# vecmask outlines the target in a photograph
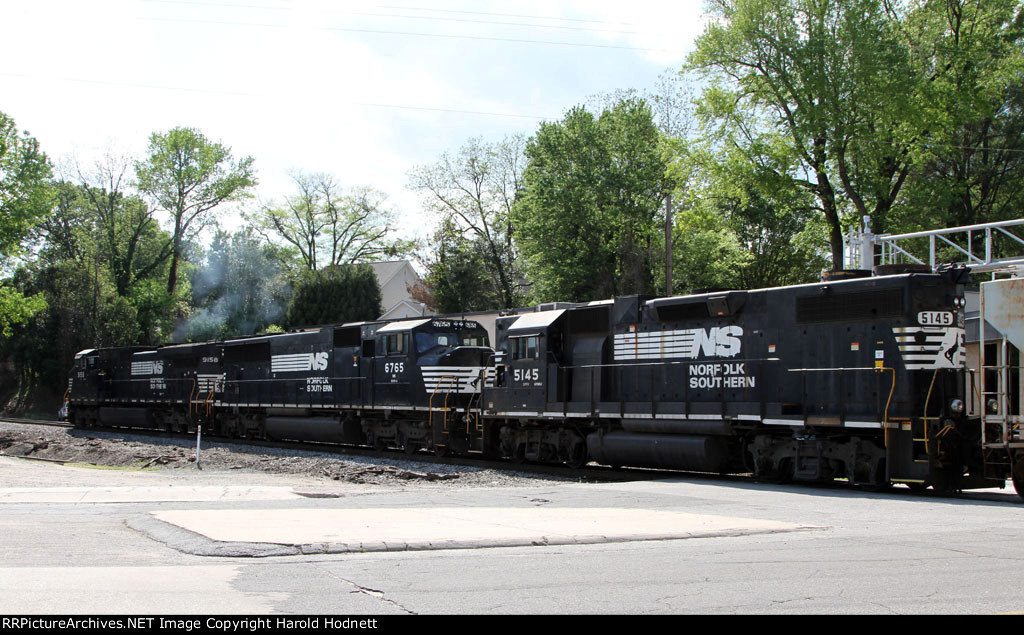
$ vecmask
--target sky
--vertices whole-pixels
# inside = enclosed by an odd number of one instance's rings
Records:
[[[0,109],[35,138],[55,163],[73,160],[86,167],[107,153],[143,158],[150,134],[180,126],[196,128],[209,138],[231,147],[234,157],[253,156],[258,176],[257,200],[266,204],[293,192],[292,173],[328,172],[345,187],[371,186],[388,194],[387,205],[402,214],[404,236],[424,236],[430,223],[422,213],[419,195],[407,188],[410,169],[436,162],[443,152],[454,152],[473,136],[492,143],[514,133],[533,134],[541,121],[558,121],[568,109],[598,95],[620,89],[652,90],[660,75],[678,71],[704,27],[701,1],[497,0],[333,0],[0,0],[3,25],[0,41]],[[241,221],[229,210],[224,225],[230,229]]]

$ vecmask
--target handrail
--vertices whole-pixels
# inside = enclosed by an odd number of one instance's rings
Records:
[[[439,376],[437,379],[428,401],[428,411],[430,419],[430,425],[433,429],[433,418],[434,414],[433,399],[436,394],[440,391],[442,381],[449,380],[449,390],[445,390],[445,400],[444,405],[440,410],[443,414],[442,429],[446,434],[448,430],[447,412],[449,411],[448,404],[448,399],[451,394],[451,381],[457,383],[457,376]]]

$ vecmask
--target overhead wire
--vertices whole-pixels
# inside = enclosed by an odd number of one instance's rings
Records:
[[[479,15],[523,18],[547,20],[619,25],[620,26],[636,26],[635,24],[619,22],[610,22],[598,20],[544,16],[490,12],[473,11],[446,9],[416,7],[392,5],[378,5],[379,8],[406,10],[412,10],[430,12]]]
[[[638,47],[622,45],[530,39],[489,36],[460,35],[377,29],[367,29],[350,27],[322,26],[316,28],[329,31],[408,36],[434,38],[517,43],[612,49],[651,52],[670,52],[671,49]],[[284,24],[274,24],[217,20],[208,20],[177,18],[142,17],[138,20],[162,22],[208,24],[273,28],[289,28]]]
[[[250,97],[266,97],[266,94],[258,93],[162,85],[67,77],[53,77],[52,80],[106,86],[120,86],[120,87],[195,93]],[[352,105],[363,107],[414,110],[501,117],[518,118],[537,120],[552,119],[548,116],[517,113],[508,113],[410,105],[406,104],[391,104],[367,102],[348,102]],[[41,78],[37,75],[31,75],[0,71],[0,76],[17,77],[36,80]]]

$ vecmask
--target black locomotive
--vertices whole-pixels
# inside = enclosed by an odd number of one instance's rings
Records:
[[[965,268],[951,268],[942,272],[876,276],[759,290],[713,292],[674,297],[631,297],[499,316],[493,350],[484,330],[477,322],[443,317],[343,325],[221,342],[148,348],[86,350],[77,355],[69,392],[69,417],[76,425],[110,425],[185,431],[199,426],[223,436],[276,438],[397,448],[578,465],[592,461],[615,466],[644,466],[716,473],[751,472],[760,479],[816,481],[842,480],[875,489],[894,482],[948,489],[1001,486],[1007,475],[984,471],[979,420],[964,410],[974,377],[965,366]]]

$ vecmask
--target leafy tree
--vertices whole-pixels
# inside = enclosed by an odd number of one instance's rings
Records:
[[[2,344],[2,353],[17,369],[22,403],[45,399],[57,400],[62,392],[50,394],[56,387],[64,386],[75,352],[86,348],[161,343],[169,338],[175,314],[184,310],[182,303],[188,288],[187,279],[174,296],[165,289],[171,236],[160,230],[144,202],[131,194],[125,182],[128,161],[106,159],[87,173],[78,169],[77,184],[62,178],[54,186],[54,211],[34,229],[34,260],[21,266],[11,283],[20,293],[45,300],[45,307],[24,324],[11,328],[11,337]]]
[[[15,289],[5,286],[0,286],[0,336],[7,338],[12,336],[12,326],[27,322],[31,316],[46,308],[46,301],[40,293],[26,298]]]
[[[921,97],[934,105],[940,124],[934,127],[919,155],[919,162],[908,178],[905,203],[894,218],[895,230],[935,229],[936,223],[959,226],[1016,218],[1020,213],[1020,201],[1024,191],[1024,90],[1020,74],[1024,67],[1024,8],[1017,0],[990,0],[986,2],[950,1],[941,4],[945,11],[918,11],[906,27],[907,39],[933,42],[932,63],[944,71],[933,73],[932,94]]]
[[[677,218],[677,259],[688,264],[676,271],[680,282],[689,287],[759,288],[813,281],[828,264],[822,249],[814,247],[817,241],[827,245],[812,195],[785,178],[773,177],[774,173],[749,164],[744,153],[734,148],[719,148],[713,140],[682,143],[669,169],[670,177],[686,186],[676,194],[681,210]]]
[[[0,270],[7,269],[9,257],[22,252],[22,243],[32,227],[49,213],[53,198],[53,191],[50,185],[51,167],[46,155],[40,150],[38,142],[26,133],[19,136],[14,120],[0,111]],[[24,323],[33,315],[45,307],[45,302],[41,295],[24,296],[15,287],[4,285],[0,287],[0,335],[4,338],[11,336],[11,327]]]
[[[18,390],[17,406],[24,407],[45,403],[55,404],[63,392],[75,353],[85,348],[134,345],[143,340],[145,336],[140,329],[137,309],[128,298],[117,295],[108,271],[95,259],[88,267],[76,261],[67,260],[55,263],[39,262],[18,271],[13,282],[24,295],[45,297],[47,306],[24,323],[12,327],[12,336],[0,344],[0,351],[16,371]]]
[[[525,140],[522,136],[512,136],[499,143],[487,144],[478,138],[470,139],[454,156],[444,153],[436,164],[416,167],[410,174],[410,187],[422,193],[425,208],[442,221],[443,227],[438,236],[438,247],[446,251],[437,253],[437,269],[431,269],[431,285],[439,295],[439,302],[447,307],[461,307],[469,303],[482,309],[516,307],[522,303],[522,272],[515,248],[511,210],[522,185],[522,175],[525,163],[523,151]],[[465,294],[469,287],[478,287],[473,293],[480,294],[475,299]],[[467,309],[457,308],[451,312]]]
[[[391,258],[407,254],[414,247],[411,241],[393,238],[397,214],[384,207],[385,196],[380,192],[367,187],[359,187],[346,194],[330,175],[320,173],[311,175],[296,173],[293,177],[298,193],[286,198],[283,207],[270,206],[248,217],[265,237],[276,236],[296,249],[306,269],[313,271],[337,265],[376,261],[383,257]]]
[[[0,111],[0,259],[19,252],[21,243],[32,226],[49,213],[52,202],[52,192],[49,182],[51,175],[51,166],[46,156],[40,149],[37,140],[26,133],[19,136],[14,120]]]
[[[919,114],[911,112],[916,81],[907,52],[894,31],[882,0],[711,0],[714,21],[700,38],[689,64],[707,73],[713,84],[704,94],[704,114],[722,123],[729,143],[744,148],[751,162],[786,177],[815,195],[829,225],[833,263],[839,269],[843,252],[840,190],[864,212],[884,213],[892,205],[909,169],[909,140],[904,130]],[[783,143],[789,160],[779,167],[762,161],[764,153],[781,154],[773,146]]]
[[[179,261],[187,243],[212,221],[217,207],[224,203],[244,198],[257,183],[251,156],[234,161],[229,147],[210,141],[197,130],[189,128],[176,128],[164,133],[155,133],[150,137],[147,160],[135,163],[139,189],[153,198],[159,208],[170,214],[172,221],[172,246],[166,289],[172,295],[178,283]]]
[[[828,224],[834,268],[842,263],[842,212],[872,216],[875,232],[886,231],[901,202],[901,193],[923,152],[942,131],[956,129],[975,118],[976,108],[1004,90],[1007,79],[1019,73],[1020,48],[1015,37],[1003,37],[1019,19],[1019,3],[999,2],[999,10],[989,11],[980,0],[945,0],[900,4],[883,0],[710,0],[713,19],[689,61],[690,67],[704,72],[711,81],[702,101],[703,114],[721,126],[723,143],[742,149],[752,164],[778,178],[787,178],[815,196]]]
[[[68,244],[71,240],[69,228],[84,225],[93,234],[96,245],[110,269],[118,295],[128,296],[132,287],[136,282],[147,278],[166,263],[172,252],[172,239],[160,231],[152,209],[142,199],[128,192],[128,181],[131,162],[126,158],[107,155],[86,174],[80,167],[76,169],[80,187],[69,189],[67,183],[61,182],[61,194],[58,198],[58,212],[44,228],[58,243]]]
[[[315,271],[304,271],[293,288],[293,294],[284,322],[290,328],[376,319],[381,313],[381,291],[371,266],[363,265],[338,265]]]
[[[526,147],[528,163],[524,172],[522,192],[513,209],[512,218],[529,277],[536,285],[540,300],[592,300],[620,294],[651,292],[653,285],[653,251],[660,233],[658,218],[663,196],[665,163],[659,150],[659,135],[649,107],[643,100],[625,99],[596,117],[580,106],[569,111],[560,123],[544,123]]]
[[[451,314],[487,310],[502,306],[502,300],[492,278],[488,276],[485,262],[488,246],[484,239],[467,237],[452,219],[445,219],[434,235],[432,260],[427,262],[428,273],[424,282],[430,290],[429,307],[440,314]]]

